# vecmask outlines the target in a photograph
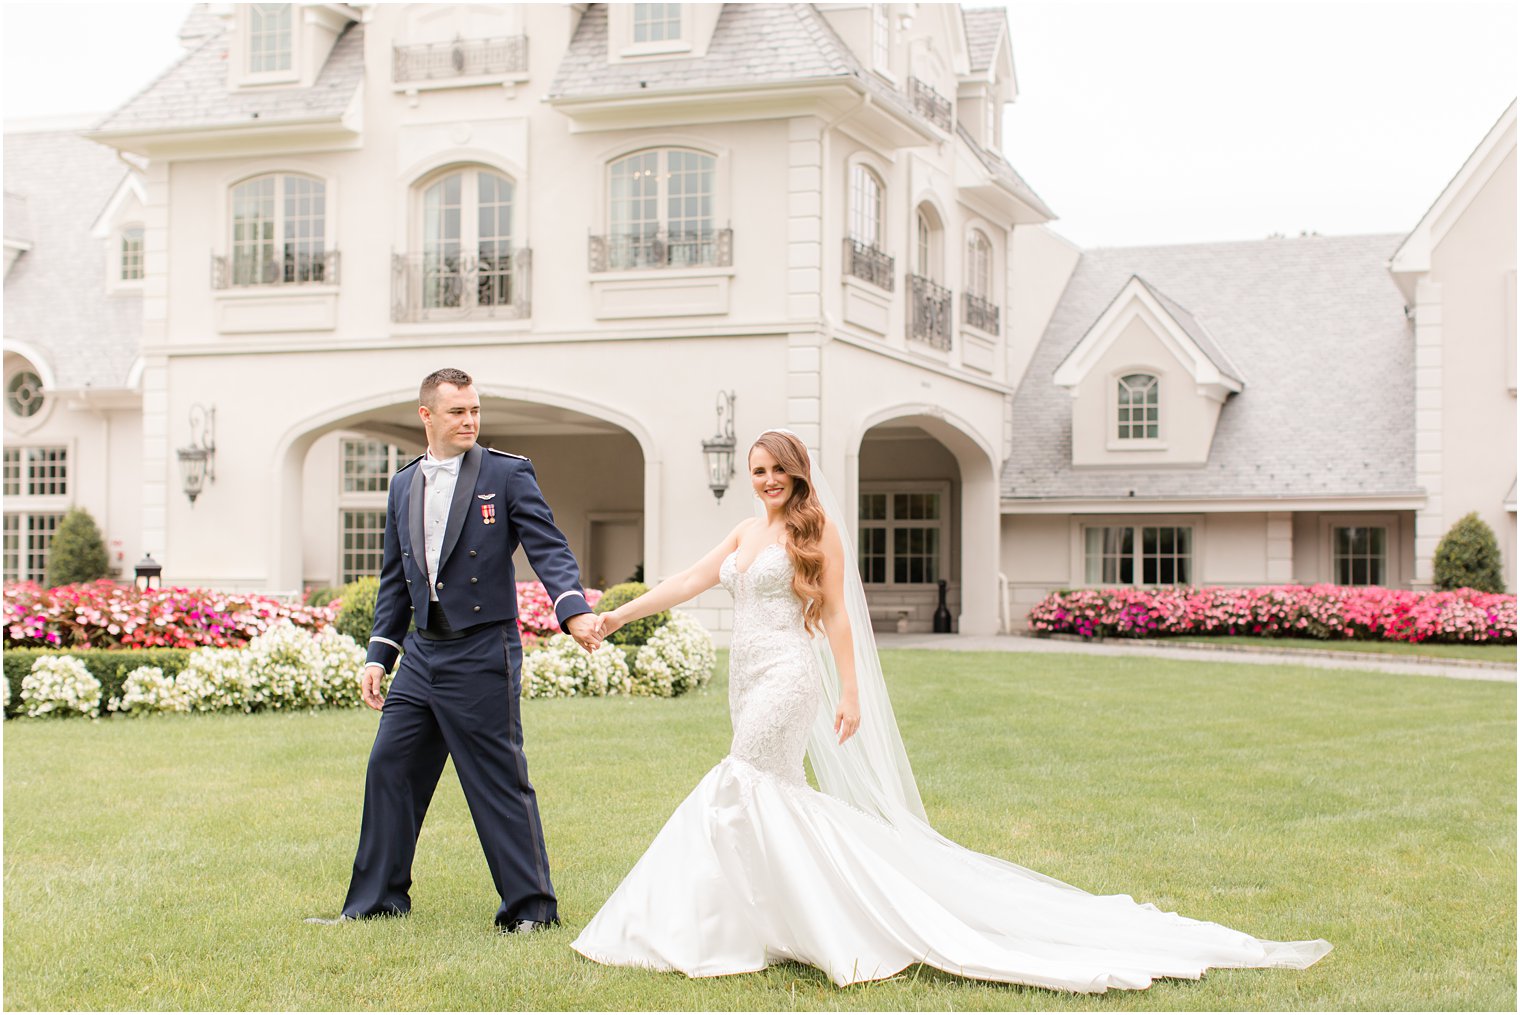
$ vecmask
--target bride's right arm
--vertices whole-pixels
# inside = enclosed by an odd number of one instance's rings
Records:
[[[717,584],[721,566],[726,557],[737,548],[742,534],[754,519],[745,519],[721,542],[699,560],[684,570],[666,579],[649,591],[616,609],[599,616],[602,623],[601,637],[605,638],[628,623],[684,603]]]

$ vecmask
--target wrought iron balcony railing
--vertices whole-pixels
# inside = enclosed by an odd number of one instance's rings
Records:
[[[969,293],[963,293],[962,301],[964,309],[963,322],[967,325],[993,335],[999,335],[1000,308],[996,304]]]
[[[331,250],[312,253],[289,253],[266,257],[236,255],[211,255],[211,284],[213,289],[220,289],[261,286],[306,285],[336,285],[339,280],[340,255],[338,251]]]
[[[894,258],[873,246],[869,246],[851,238],[846,238],[844,242],[844,274],[858,278],[889,292],[894,291]]]
[[[915,110],[947,133],[953,128],[951,102],[925,82],[915,77],[909,77],[907,81],[909,95]]]
[[[528,70],[528,40],[526,36],[517,36],[470,40],[458,39],[446,42],[393,47],[393,81],[399,83],[454,78],[523,73]]]
[[[911,297],[911,308],[909,334],[912,339],[925,343],[935,348],[948,351],[951,347],[952,293],[947,289],[922,276],[912,274],[908,275]]]
[[[392,255],[392,319],[397,322],[420,322],[483,319],[517,319],[530,317],[531,250],[525,248],[496,254],[429,253]]]
[[[732,228],[724,228],[667,233],[658,231],[588,237],[588,264],[590,272],[711,266],[727,267],[732,265]]]

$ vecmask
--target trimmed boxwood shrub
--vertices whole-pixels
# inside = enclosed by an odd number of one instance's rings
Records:
[[[650,637],[670,620],[670,611],[664,611],[632,622],[610,635],[607,640],[614,644],[629,646],[639,646],[645,644]],[[625,582],[607,589],[593,609],[597,614],[606,613],[636,598],[649,590],[642,582]]]
[[[24,707],[20,694],[23,680],[31,671],[33,663],[41,655],[68,655],[80,660],[101,685],[102,710],[106,701],[121,694],[126,677],[139,666],[159,667],[167,678],[176,675],[186,667],[192,650],[167,648],[134,650],[108,649],[72,649],[65,651],[41,649],[12,648],[5,651],[3,657],[4,676],[10,687],[10,704],[6,714],[19,714]]]
[[[373,627],[375,610],[380,582],[378,578],[370,576],[358,579],[341,589],[341,605],[334,624],[340,632],[348,635],[361,645],[368,644]]]
[[[1433,558],[1433,575],[1435,588],[1444,590],[1468,588],[1491,593],[1502,593],[1504,589],[1500,550],[1493,530],[1475,511],[1458,520],[1439,542]]]
[[[341,587],[328,587],[312,588],[305,597],[305,605],[309,607],[325,606],[341,598],[343,590]]]

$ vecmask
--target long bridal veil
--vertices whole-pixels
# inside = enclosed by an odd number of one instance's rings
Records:
[[[1212,923],[1187,918],[1134,901],[1129,895],[1097,896],[1017,864],[970,850],[940,835],[928,821],[888,695],[845,512],[824,475],[810,462],[811,481],[822,507],[842,540],[846,569],[844,585],[861,713],[860,731],[841,747],[832,727],[841,684],[826,632],[812,639],[824,690],[809,733],[807,756],[822,791],[888,823],[899,833],[904,855],[914,858],[919,889],[955,914],[955,924],[986,936],[981,940],[1034,955],[1055,948],[1049,957],[1099,963],[1111,972],[1101,979],[1110,986],[1142,986],[1153,976],[1196,977],[1210,967],[1307,967],[1332,949],[1326,940],[1271,942]],[[965,961],[965,974],[1003,980],[995,962],[978,972],[979,961]],[[1077,989],[1102,989],[1097,982]]]

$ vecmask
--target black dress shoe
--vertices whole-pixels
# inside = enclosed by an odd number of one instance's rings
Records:
[[[504,934],[526,934],[548,929],[555,924],[525,919],[498,925],[498,932]]]

